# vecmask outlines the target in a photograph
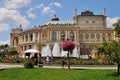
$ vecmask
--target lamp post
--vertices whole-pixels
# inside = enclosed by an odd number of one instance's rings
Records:
[[[80,58],[80,49],[81,51],[80,41],[78,41],[77,45],[78,43],[78,52],[79,54],[78,53],[79,57],[77,58]]]
[[[64,41],[65,39],[65,34],[63,33],[62,32],[61,37],[62,39],[60,40]]]

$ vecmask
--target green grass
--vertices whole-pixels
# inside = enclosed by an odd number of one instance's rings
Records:
[[[116,76],[116,70],[74,70],[70,69],[72,70],[62,69],[53,69],[37,68],[32,69],[18,68],[10,68],[12,69],[8,69],[0,71],[0,80],[119,80],[120,78],[120,76]]]

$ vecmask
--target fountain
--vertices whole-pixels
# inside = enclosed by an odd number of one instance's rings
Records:
[[[58,43],[55,43],[52,51],[53,57],[60,57],[61,53],[60,55],[60,47]]]
[[[47,45],[42,47],[41,55],[42,57],[46,57],[48,54],[49,57],[53,56],[54,57],[64,57],[62,56],[67,57],[67,55],[68,51],[63,51],[62,49],[60,53],[60,48],[59,43],[55,43],[53,47],[53,48],[52,52],[51,49],[48,43]],[[79,56],[76,46],[73,50],[73,54],[68,55],[71,57],[74,57],[79,58]]]
[[[79,58],[79,56],[77,48],[75,47],[73,50],[72,58],[73,57]]]
[[[42,49],[41,55],[42,57],[51,56],[51,49],[48,43],[46,47],[45,45]]]
[[[46,46],[44,46],[42,47],[41,56],[44,57],[46,56],[45,51]]]
[[[67,55],[68,51],[63,51],[62,49],[61,56],[64,57],[62,56],[67,57]]]

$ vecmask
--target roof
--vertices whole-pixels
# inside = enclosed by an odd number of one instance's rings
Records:
[[[44,24],[45,25],[72,25],[76,23],[73,21],[50,21]]]

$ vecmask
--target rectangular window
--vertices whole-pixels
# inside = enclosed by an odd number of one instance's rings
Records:
[[[80,41],[83,41],[83,39],[84,38],[80,37]]]

